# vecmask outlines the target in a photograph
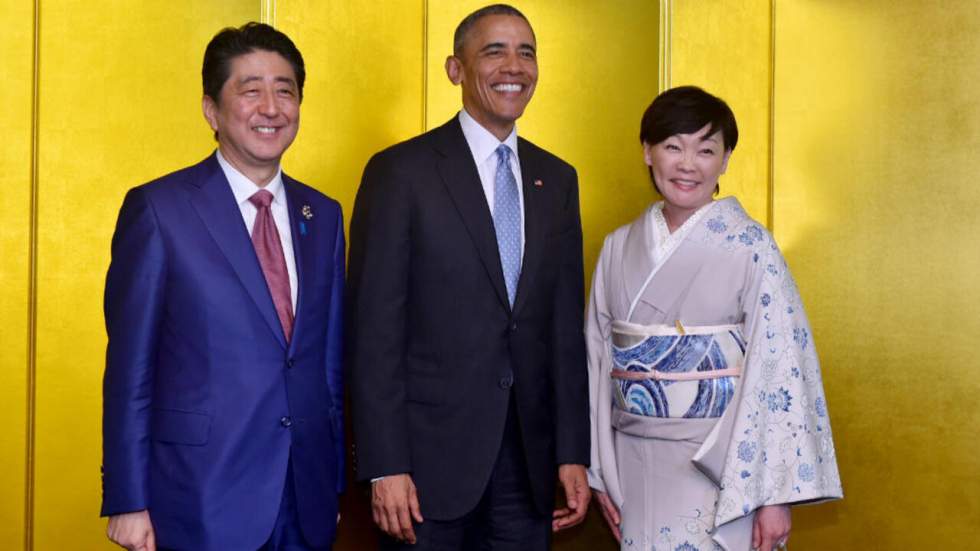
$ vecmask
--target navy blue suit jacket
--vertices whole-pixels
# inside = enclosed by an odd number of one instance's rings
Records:
[[[269,537],[279,510],[288,463],[292,461],[300,524],[310,545],[330,545],[336,529],[337,495],[344,486],[341,359],[344,244],[342,215],[339,203],[283,174],[297,268],[298,296],[293,337],[287,344],[240,209],[214,154],[202,162],[129,191],[122,206],[112,244],[112,260],[107,277],[104,305],[108,342],[104,387],[103,438],[103,516],[148,509],[160,547],[220,551],[258,548]]]

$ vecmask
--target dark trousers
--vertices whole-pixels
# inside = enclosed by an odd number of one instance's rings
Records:
[[[328,551],[329,548],[315,548],[308,545],[301,531],[297,509],[297,502],[291,464],[290,460],[279,512],[270,539],[257,551]],[[158,551],[178,551],[161,548]]]
[[[529,551],[546,550],[550,547],[551,530],[550,517],[539,513],[533,505],[524,453],[512,394],[502,444],[487,487],[475,509],[458,519],[443,521],[426,519],[421,525],[413,522],[417,543],[413,546],[382,535],[380,547],[381,551]]]

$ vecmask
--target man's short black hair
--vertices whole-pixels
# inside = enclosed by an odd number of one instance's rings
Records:
[[[706,136],[710,136],[721,130],[725,150],[733,151],[738,141],[738,131],[734,114],[724,101],[695,86],[681,86],[666,91],[657,96],[645,112],[641,120],[640,139],[643,144],[655,145],[676,134],[692,134],[709,124]]]
[[[248,54],[258,50],[279,53],[292,67],[295,74],[299,100],[302,100],[305,77],[305,67],[302,55],[287,35],[266,24],[254,22],[250,22],[238,28],[229,27],[222,30],[213,37],[206,49],[202,69],[203,93],[212,99],[216,104],[220,104],[221,89],[230,76],[232,61],[236,57]]]
[[[454,32],[453,51],[453,55],[459,57],[462,52],[467,34],[476,23],[480,19],[487,16],[496,15],[506,15],[519,17],[525,21],[531,27],[530,23],[523,13],[514,7],[507,4],[492,4],[479,9],[466,16],[459,24]],[[532,37],[535,35],[532,27],[531,31]]]

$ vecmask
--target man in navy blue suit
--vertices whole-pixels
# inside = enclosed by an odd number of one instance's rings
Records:
[[[344,488],[341,357],[344,237],[339,203],[281,173],[280,158],[297,134],[305,73],[302,55],[287,36],[267,25],[252,23],[219,32],[207,46],[203,66],[203,111],[218,140],[218,150],[202,162],[130,190],[123,202],[113,240],[105,293],[108,346],[104,382],[102,515],[109,517],[108,536],[114,542],[130,550],[318,550],[332,547],[338,515],[337,495]]]
[[[371,481],[373,518],[384,534],[380,547],[386,551],[529,551],[550,549],[550,533],[582,522],[590,497],[585,468],[589,460],[588,378],[583,330],[583,264],[577,176],[572,166],[518,135],[516,123],[533,95],[538,75],[536,38],[527,18],[513,6],[496,4],[476,10],[459,23],[445,68],[451,83],[461,86],[462,110],[440,127],[374,155],[365,169],[352,216],[350,270],[351,394],[358,478]],[[555,489],[559,482],[566,501],[555,509]]]

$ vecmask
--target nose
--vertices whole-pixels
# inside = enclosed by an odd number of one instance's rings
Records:
[[[685,152],[679,157],[677,165],[677,169],[683,172],[692,172],[695,170],[693,153]]]
[[[522,72],[523,68],[519,54],[516,52],[509,52],[506,56],[501,67],[502,71],[507,73],[518,74]]]
[[[268,117],[275,117],[279,112],[279,106],[273,90],[264,90],[260,98],[259,107],[259,113]]]

